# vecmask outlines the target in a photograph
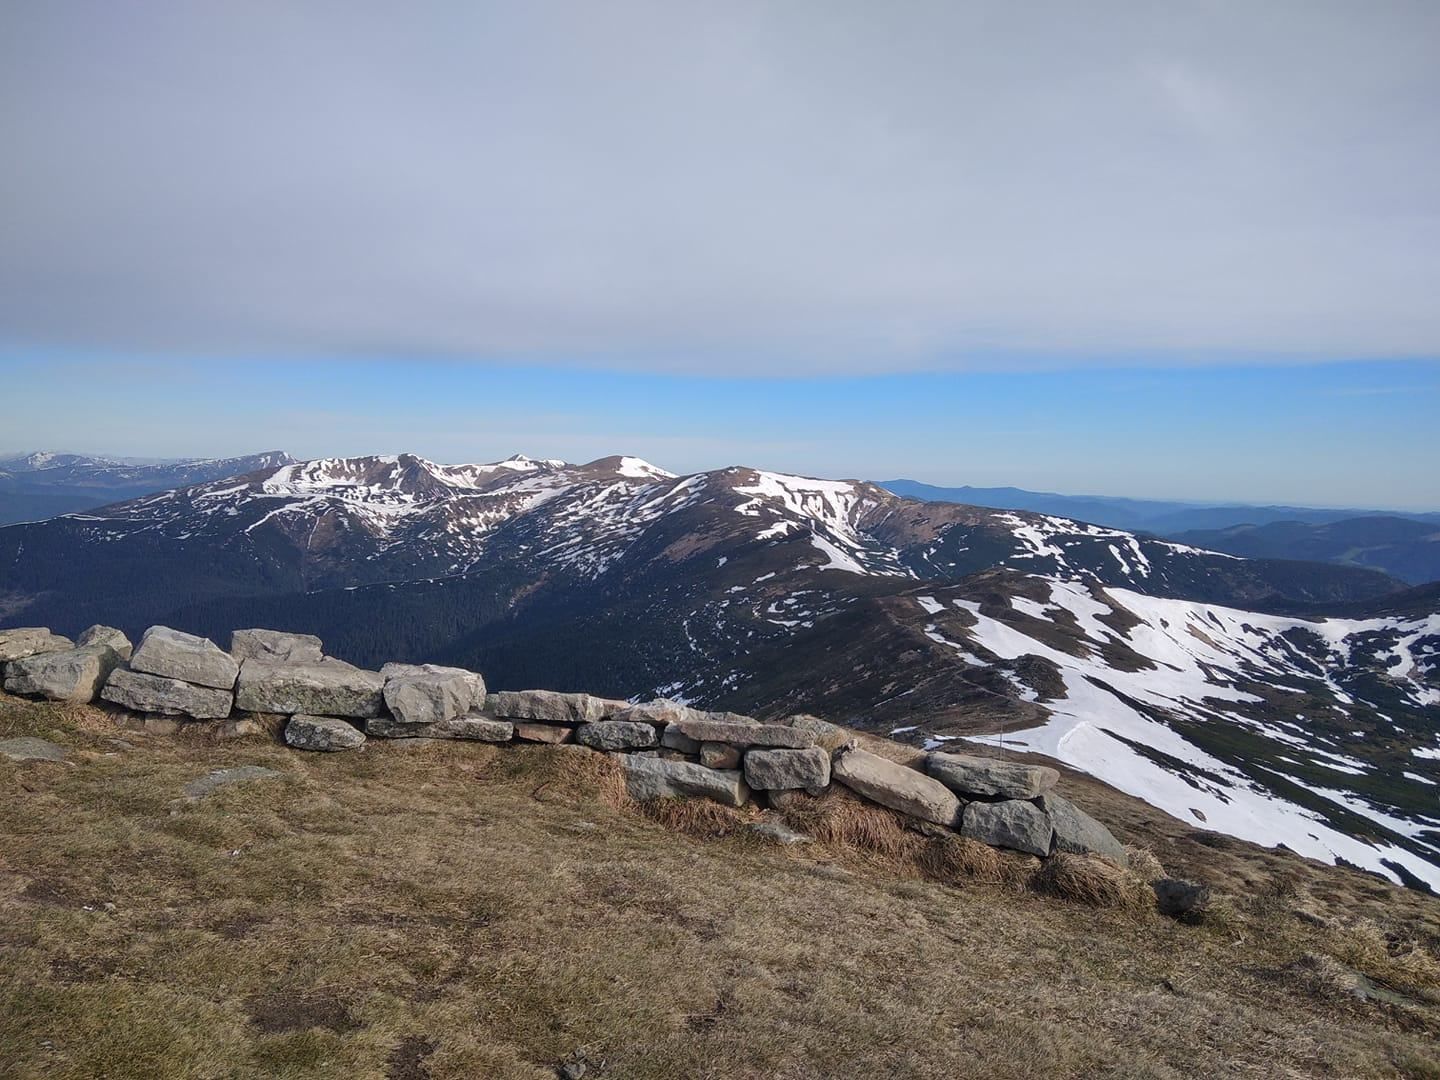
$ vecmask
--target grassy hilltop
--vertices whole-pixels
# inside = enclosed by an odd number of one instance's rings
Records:
[[[1037,891],[1023,859],[966,859],[879,809],[829,796],[794,820],[818,841],[781,849],[745,828],[752,815],[700,803],[636,807],[605,760],[581,750],[376,741],[354,755],[299,755],[263,738],[224,742],[126,731],[100,710],[33,703],[0,694],[0,738],[37,734],[67,748],[65,762],[0,762],[0,1074],[8,1078],[514,1077],[703,1078],[1206,1076],[1440,1077],[1440,901],[1363,875],[1197,831],[1079,775],[1066,772],[1064,790],[1175,874],[1211,881],[1219,897],[1205,917],[1189,926],[1161,917],[1122,888],[1086,903]],[[261,765],[281,773],[189,799],[183,787],[219,767]]]

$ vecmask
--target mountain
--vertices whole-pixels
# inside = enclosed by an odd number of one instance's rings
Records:
[[[0,524],[37,520],[87,509],[159,491],[285,465],[295,460],[284,452],[274,451],[234,458],[146,462],[41,451],[0,459]]]
[[[1436,596],[1410,596],[1396,580],[1362,567],[1244,558],[1048,515],[905,499],[870,483],[810,479],[739,466],[680,478],[631,456],[577,464],[519,457],[484,465],[448,466],[405,456],[319,459],[147,496],[94,511],[0,529],[0,623],[49,625],[68,634],[99,621],[137,632],[155,621],[220,638],[239,625],[318,632],[333,654],[363,665],[393,659],[445,661],[483,670],[498,689],[540,685],[624,697],[665,696],[762,715],[806,710],[918,742],[1017,733],[1194,823],[1272,842],[1276,839],[1414,883],[1440,884],[1432,835],[1434,787],[1440,780],[1440,697],[1434,665]]]
[[[879,481],[879,486],[902,496],[929,501],[952,502],[1057,515],[1129,530],[1138,530],[1174,537],[1192,530],[1220,531],[1241,525],[1263,525],[1276,522],[1333,523],[1360,516],[1388,516],[1440,526],[1440,513],[1412,513],[1279,506],[1213,505],[1102,496],[1073,496],[1007,487],[938,487],[906,479]]]
[[[1236,525],[1220,530],[1197,530],[1176,534],[1175,539],[1201,547],[1251,558],[1282,558],[1324,561],[1373,568],[1415,585],[1440,580],[1440,523],[1430,523],[1392,516],[1365,516],[1321,524],[1285,520],[1262,525]]]

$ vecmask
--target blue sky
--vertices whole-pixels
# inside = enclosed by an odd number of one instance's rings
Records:
[[[516,452],[578,461],[631,452],[680,473],[740,463],[834,477],[911,478],[938,484],[1011,485],[1045,490],[1183,499],[1440,509],[1440,363],[1419,361],[1167,369],[1089,367],[1056,371],[905,374],[853,377],[727,378],[451,361],[255,359],[196,361],[129,357],[15,354],[0,358],[2,449],[54,448],[144,456],[220,456],[278,447],[303,457],[410,451],[444,462],[491,460]]]

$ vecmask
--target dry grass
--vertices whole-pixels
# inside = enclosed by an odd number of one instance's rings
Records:
[[[108,729],[103,712],[74,713],[0,697],[0,733],[50,736],[70,749],[71,764],[0,763],[0,1072],[8,1080],[258,1080],[269,1077],[550,1080],[561,1061],[587,1060],[587,1080],[818,1080],[837,1077],[942,1078],[1256,1076],[1411,1077],[1440,1075],[1440,999],[1435,999],[1429,900],[1391,890],[1357,917],[1351,874],[1306,870],[1294,893],[1247,906],[1237,886],[1231,923],[1195,926],[1059,901],[1008,885],[1034,864],[1000,856],[998,874],[982,854],[907,831],[894,816],[841,795],[794,801],[785,816],[825,842],[782,850],[733,833],[744,812],[637,808],[622,796],[613,761],[582,749],[376,744],[356,754],[297,754],[262,738],[212,745]],[[179,789],[211,768],[260,763],[283,773],[191,802]],[[1398,995],[1398,1003],[1312,990],[1352,979],[1355,971]],[[1270,874],[1271,863],[1238,851],[1221,853],[1235,881]]]
[[[759,814],[752,808],[737,809],[706,800],[675,798],[665,798],[636,804],[637,809],[651,820],[666,827],[700,839],[718,839],[735,835],[757,820]]]
[[[1125,848],[1129,863],[1129,869],[1144,882],[1153,882],[1168,876],[1166,870],[1154,853],[1147,848],[1136,845],[1129,845]]]
[[[944,835],[930,838],[920,851],[919,862],[922,871],[929,879],[952,885],[961,885],[972,883],[1003,884],[1002,857],[995,849],[977,841],[954,835]]]
[[[1065,853],[1061,852],[1046,860],[1030,881],[1038,892],[1095,907],[1138,912],[1154,911],[1154,895],[1148,884],[1142,877],[1099,856]]]

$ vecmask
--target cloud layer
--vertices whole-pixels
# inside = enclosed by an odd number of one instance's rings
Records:
[[[0,31],[0,342],[205,354],[454,355],[649,369],[798,374],[1127,362],[1188,363],[1371,356],[1440,356],[1440,129],[1432,114],[1440,95],[1440,6],[1426,3],[953,3],[535,3],[81,4],[9,3]]]

